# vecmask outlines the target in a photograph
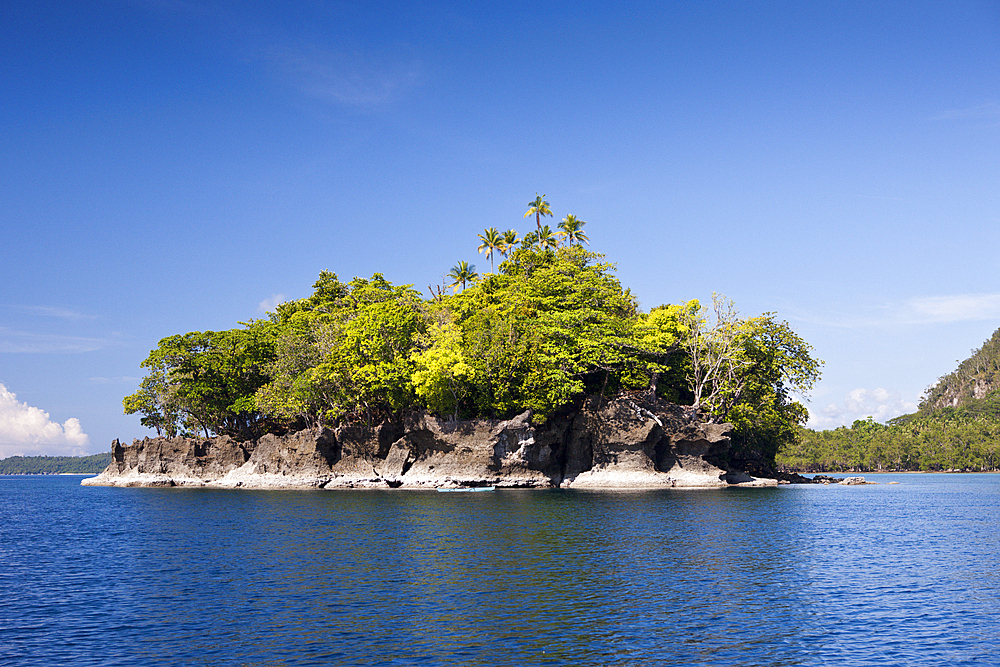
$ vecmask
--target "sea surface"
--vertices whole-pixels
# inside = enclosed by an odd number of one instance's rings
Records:
[[[7,665],[954,665],[1000,665],[1000,474],[867,475],[879,485],[611,492],[497,490],[492,493],[443,493],[416,491],[271,491],[81,487],[80,476],[0,476],[0,664]]]

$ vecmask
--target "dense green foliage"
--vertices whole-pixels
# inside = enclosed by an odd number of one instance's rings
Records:
[[[993,391],[1000,389],[1000,329],[998,329],[982,347],[973,351],[969,358],[961,362],[955,371],[940,378],[936,384],[927,389],[920,406],[921,412],[925,414],[937,409],[957,406],[975,398],[981,398]]]
[[[143,414],[142,424],[171,436],[183,429],[246,437],[260,432],[265,416],[257,409],[253,393],[266,383],[265,365],[276,357],[274,347],[277,328],[269,323],[252,323],[244,328],[218,332],[195,332],[164,338],[141,365],[150,372],[140,385],[139,391],[124,398],[125,414],[139,412]]]
[[[968,359],[960,363],[956,371],[945,376],[927,390],[918,412],[893,419],[884,425],[869,419],[855,421],[852,427],[819,432],[802,429],[799,438],[788,442],[776,456],[777,464],[787,469],[804,471],[953,470],[991,471],[1000,468],[1000,368],[1000,329]]]
[[[685,331],[682,341],[688,360],[688,382],[694,406],[704,409],[716,421],[727,421],[734,424],[732,455],[747,462],[770,464],[780,447],[794,442],[797,437],[796,427],[807,419],[807,410],[792,397],[796,394],[805,395],[819,376],[820,362],[811,356],[811,347],[795,334],[785,322],[776,321],[772,313],[748,319],[738,318],[733,303],[723,297],[713,295],[714,322],[710,326],[705,310],[695,303],[680,312],[680,319]]]
[[[302,427],[350,422],[378,423],[420,408],[451,419],[467,417],[509,417],[528,409],[541,421],[593,394],[612,396],[623,391],[652,391],[669,400],[690,405],[696,402],[692,382],[711,399],[697,402],[702,418],[734,421],[739,445],[769,460],[780,445],[793,437],[806,412],[791,394],[808,390],[819,374],[809,346],[770,314],[744,320],[734,317],[713,321],[697,301],[658,307],[642,314],[634,296],[614,277],[614,266],[581,245],[589,241],[576,217],[568,215],[558,234],[539,224],[541,215],[551,215],[541,197],[530,210],[539,228],[519,240],[513,229],[502,235],[492,227],[479,236],[480,251],[504,257],[494,272],[480,275],[462,261],[450,273],[454,294],[439,289],[427,300],[409,286],[394,286],[380,274],[343,283],[333,273],[322,271],[310,297],[281,304],[267,318],[224,332],[197,332],[165,338],[142,364],[148,371],[137,392],[124,399],[125,412],[142,414],[142,423],[163,433],[219,433],[244,438]]]
[[[96,474],[101,472],[111,463],[112,457],[110,452],[80,457],[66,456],[15,456],[0,460],[0,474],[69,474],[73,473],[84,474]]]
[[[815,472],[821,471],[954,470],[993,471],[1000,467],[1000,391],[978,402],[986,407],[982,412],[962,409],[941,411],[928,415],[908,415],[883,425],[868,419],[855,421],[852,427],[819,432],[803,429],[798,440],[783,448],[777,456],[777,464],[787,469]]]

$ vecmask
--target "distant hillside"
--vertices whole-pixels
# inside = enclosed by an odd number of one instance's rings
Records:
[[[926,391],[918,412],[893,418],[885,426],[870,419],[855,421],[853,425],[828,431],[800,430],[796,441],[783,447],[775,458],[780,469],[804,472],[906,470],[955,470],[988,471],[1000,470],[1000,328],[988,341],[953,372],[943,377]]]
[[[16,456],[0,460],[0,474],[46,474],[75,473],[96,474],[102,471],[110,464],[112,456],[110,452],[82,457],[58,456],[32,456],[28,457]]]
[[[973,351],[972,356],[960,363],[956,370],[940,378],[938,383],[927,389],[920,405],[920,410],[923,415],[944,408],[955,408],[963,405],[974,399],[982,399],[1000,389],[1000,329],[998,329],[982,347]]]

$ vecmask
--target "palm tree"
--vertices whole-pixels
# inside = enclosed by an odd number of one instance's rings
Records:
[[[502,244],[499,250],[505,259],[515,245],[521,241],[518,239],[516,230],[510,229],[501,236]]]
[[[459,261],[446,276],[454,281],[447,286],[453,288],[456,293],[460,284],[462,289],[465,289],[467,282],[473,281],[479,277],[475,270],[475,266],[465,261]]]
[[[493,269],[493,255],[494,251],[499,251],[503,246],[504,242],[503,238],[495,227],[492,227],[484,230],[484,233],[477,236],[483,243],[477,248],[479,253],[486,251],[487,258],[491,261],[491,273]]]
[[[586,242],[589,246],[589,239],[582,229],[586,222],[578,219],[575,215],[569,214],[560,222],[558,226],[562,231],[559,235],[571,245],[580,242]]]
[[[528,217],[532,214],[536,214],[536,223],[539,232],[541,231],[540,216],[545,215],[552,217],[553,215],[549,207],[549,203],[544,200],[545,195],[538,196],[537,191],[536,192],[536,198],[528,204],[529,208],[523,217]]]
[[[537,235],[537,239],[539,246],[543,249],[549,248],[550,249],[554,249],[558,247],[558,236],[552,231],[548,225],[543,225]]]

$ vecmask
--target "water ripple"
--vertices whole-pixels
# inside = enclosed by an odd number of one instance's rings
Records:
[[[236,492],[200,489],[104,489],[78,486],[78,478],[0,478],[0,595],[0,663],[27,665],[284,665],[317,664],[427,665],[887,665],[988,664],[1000,629],[997,578],[999,477],[984,475],[896,476],[901,485],[641,492],[501,491],[491,494],[444,494],[417,492]]]

